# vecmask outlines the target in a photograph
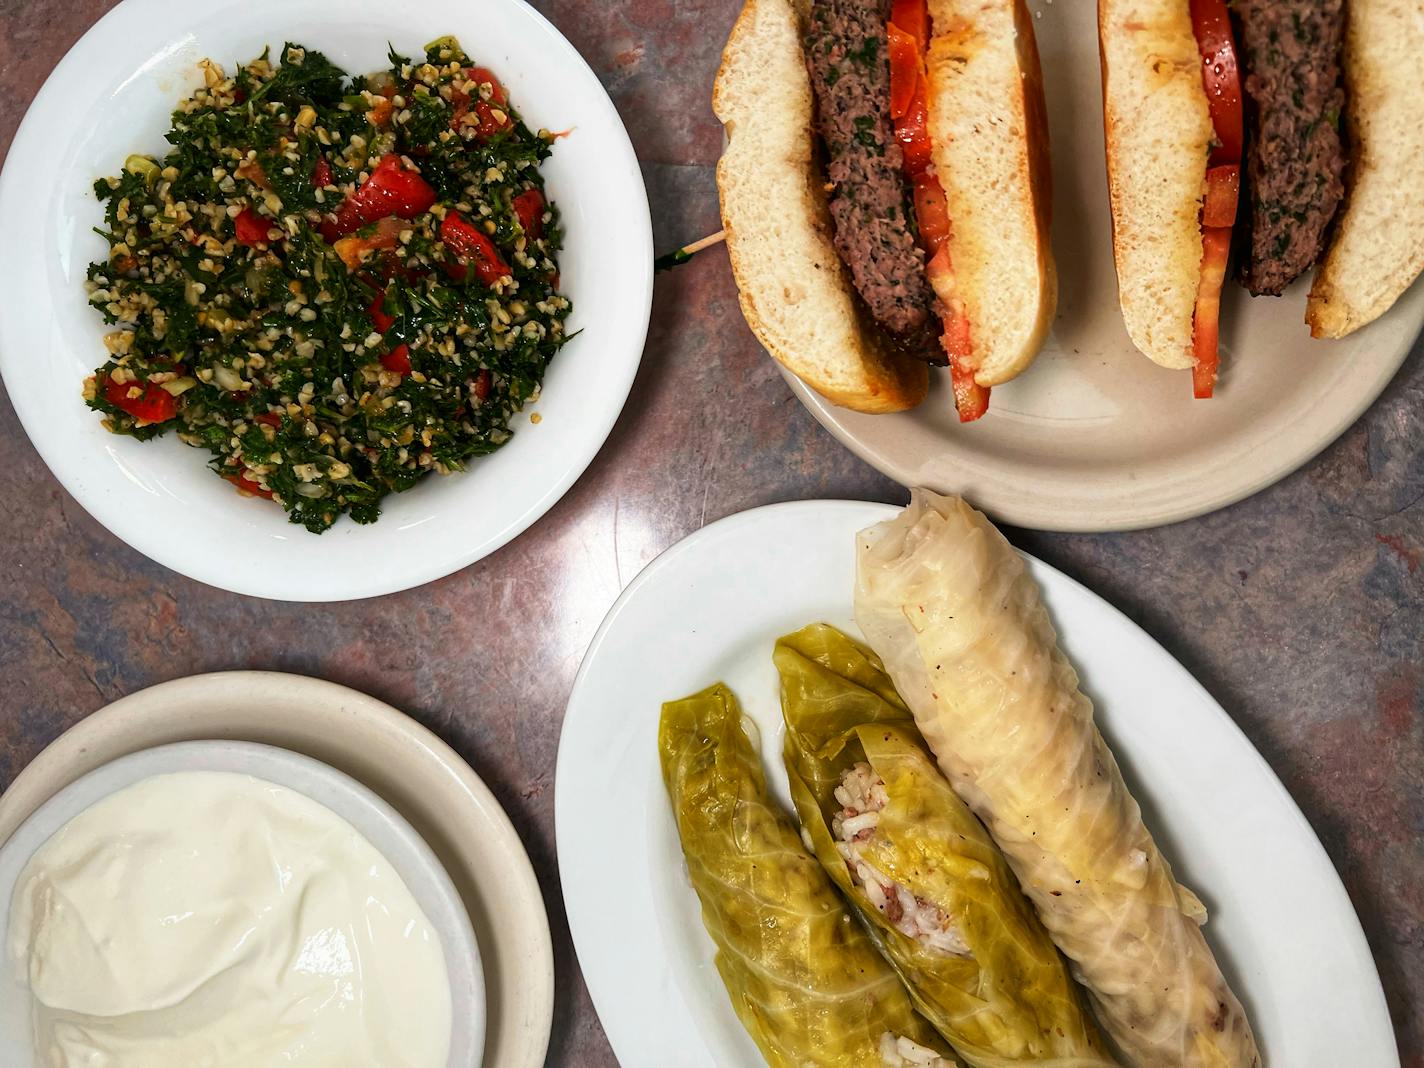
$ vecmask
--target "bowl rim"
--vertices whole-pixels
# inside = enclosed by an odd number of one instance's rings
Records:
[[[20,357],[46,311],[14,314],[19,301],[12,296],[0,320],[0,372],[21,425],[50,472],[77,502],[111,533],[153,561],[197,581],[234,593],[293,602],[333,602],[379,596],[423,585],[475,563],[517,538],[555,505],[588,469],[617,424],[639,368],[651,317],[653,281],[653,236],[646,186],[625,124],[593,69],[550,20],[523,0],[488,0],[526,28],[580,87],[603,132],[596,145],[633,227],[623,240],[629,268],[619,274],[619,290],[629,297],[620,307],[615,343],[599,346],[599,378],[607,387],[601,407],[581,409],[577,428],[536,478],[526,499],[509,508],[485,486],[479,502],[505,514],[466,542],[460,535],[471,514],[443,508],[429,526],[451,532],[441,544],[399,553],[401,539],[387,540],[396,518],[386,515],[386,524],[358,528],[365,542],[356,552],[382,566],[321,573],[322,553],[298,526],[292,528],[299,551],[279,568],[233,568],[231,556],[181,534],[211,534],[228,525],[226,510],[175,533],[134,506],[134,496],[108,491],[124,481],[119,468],[96,479],[91,474],[92,449],[76,447],[48,421],[40,400],[46,391],[30,380],[39,378]],[[58,63],[27,109],[0,173],[0,221],[35,215],[24,196],[38,181],[15,161],[45,156],[49,124],[66,104],[64,100],[92,57],[122,46],[138,64],[147,50],[183,38],[184,29],[168,27],[142,45],[124,44],[137,22],[173,10],[177,0],[123,0],[90,27]],[[244,6],[243,0],[212,0],[200,10],[180,6],[189,25],[202,25]],[[36,266],[13,256],[0,262],[0,292],[8,291]],[[576,317],[602,313],[574,295]],[[245,546],[256,553],[268,547],[256,536]],[[53,294],[54,285],[35,282],[39,295]],[[282,34],[279,26],[266,34],[274,39]],[[424,518],[402,528],[425,526]],[[164,97],[180,98],[178,89]]]
[[[267,743],[215,738],[158,744],[106,761],[55,792],[26,817],[0,847],[0,927],[6,945],[18,879],[38,851],[75,818],[115,794],[156,777],[192,772],[234,774],[278,786],[321,806],[354,829],[390,865],[439,937],[451,994],[451,1045],[448,1061],[451,1068],[479,1065],[485,1039],[486,993],[479,946],[469,914],[447,870],[426,841],[392,805],[354,777],[312,756]],[[8,955],[0,963],[0,980],[15,979]]]

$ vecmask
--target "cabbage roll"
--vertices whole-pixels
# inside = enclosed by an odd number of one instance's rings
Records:
[[[860,533],[855,616],[872,649],[878,654],[953,787],[985,824],[1050,933],[1088,990],[1100,1022],[1131,1064],[1160,1068],[1245,1068],[1261,1061],[1248,1021],[1198,928],[1205,915],[1194,895],[1178,885],[1146,827],[1105,742],[1094,725],[1092,709],[1057,641],[1045,607],[1023,561],[987,519],[960,500],[918,490],[901,516]]]
[[[775,651],[786,724],[785,759],[796,808],[817,858],[862,916],[878,945],[906,983],[917,1008],[974,1068],[1035,1064],[1063,1068],[1102,1068],[1113,1065],[1063,960],[983,827],[950,787],[928,753],[910,715],[875,655],[830,626],[813,625],[778,641]]]
[[[913,1007],[902,984],[849,911],[816,860],[807,853],[795,829],[770,798],[758,756],[744,728],[736,696],[719,684],[688,698],[664,704],[659,735],[660,758],[692,884],[701,901],[704,925],[718,948],[715,962],[739,1018],[773,1068],[954,1068],[947,1046]]]

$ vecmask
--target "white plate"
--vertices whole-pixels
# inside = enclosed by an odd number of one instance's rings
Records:
[[[652,232],[640,169],[619,117],[595,75],[557,30],[520,0],[430,0],[404,5],[374,0],[126,0],[89,30],[49,77],[16,136],[0,184],[0,229],[6,236],[0,267],[0,372],[27,433],[64,488],[113,533],[156,561],[191,577],[235,592],[289,600],[337,600],[378,595],[422,584],[472,563],[518,535],[553,505],[591,462],[619,415],[639,363],[651,305]],[[86,265],[106,255],[106,243],[91,230],[103,220],[92,190],[95,179],[115,172],[129,152],[161,153],[172,109],[202,81],[195,65],[205,56],[232,67],[288,40],[319,49],[350,74],[384,68],[388,42],[407,55],[449,32],[501,77],[530,126],[570,131],[542,169],[568,232],[560,263],[563,289],[575,304],[569,329],[583,331],[552,360],[540,401],[515,420],[514,440],[459,475],[426,478],[413,491],[387,496],[379,522],[365,527],[344,519],[320,537],[288,523],[280,508],[240,496],[206,468],[207,453],[170,439],[144,444],[106,432],[79,396],[83,381],[104,359],[102,319],[86,304]]]
[[[553,1014],[554,984],[551,939],[539,886],[519,837],[495,798],[459,755],[430,731],[388,705],[353,690],[316,679],[268,672],[228,672],[177,679],[125,697],[81,721],[45,749],[0,796],[0,844],[6,841],[30,814],[58,791],[87,772],[121,756],[169,743],[199,739],[232,739],[262,743],[308,756],[351,776],[394,808],[432,849],[457,888],[478,938],[486,992],[485,1065],[501,1068],[540,1068],[544,1062]]]
[[[911,413],[870,417],[834,407],[795,380],[791,386],[817,419],[856,454],[904,485],[962,493],[999,521],[1037,529],[1079,531],[1132,529],[1172,522],[1220,508],[1268,486],[1300,466],[1335,439],[1378,397],[1406,356],[1424,321],[1424,284],[1417,284],[1377,323],[1341,341],[1313,341],[1303,323],[1308,278],[1280,298],[1251,298],[1232,280],[1222,305],[1223,377],[1214,400],[1192,401],[1190,373],[1160,368],[1134,349],[1122,323],[1111,249],[1104,157],[1096,5],[1089,0],[1029,0],[1044,70],[1053,164],[1053,243],[1060,279],[1059,309],[1053,332],[1034,365],[1017,380],[993,390],[988,416],[963,427],[956,420],[946,374],[936,373],[930,397]]]
[[[712,524],[661,555],[624,592],[600,628],[574,684],[561,741],[556,782],[557,843],[568,921],[593,1002],[623,1068],[761,1068],[763,1062],[738,1021],[712,964],[714,946],[701,925],[660,774],[656,742],[660,705],[722,679],[734,689],[758,727],[770,781],[789,810],[785,776],[778,759],[782,729],[772,648],[777,636],[820,620],[857,634],[852,617],[855,532],[896,513],[888,506],[853,502],[804,502],[756,509]],[[1283,787],[1231,720],[1192,677],[1136,625],[1094,594],[1046,565],[1029,560],[1060,633],[1150,826],[1182,879],[1200,893],[1212,915],[1205,932],[1248,1011],[1268,1064],[1298,1068],[1335,1068],[1345,1050],[1350,1064],[1384,1068],[1399,1062],[1378,975],[1350,901],[1321,845]]]
[[[70,821],[111,794],[159,774],[208,770],[246,775],[283,786],[316,801],[350,824],[381,853],[400,877],[439,938],[450,985],[452,1020],[448,1068],[479,1068],[485,1031],[485,995],[478,946],[469,917],[450,877],[432,851],[404,818],[364,785],[318,760],[271,746],[226,740],[183,742],[158,746],[119,758],[90,771],[46,801],[0,847],[0,931],[6,931],[17,881],[33,854]],[[0,950],[0,1058],[5,1065],[37,1064],[23,965]]]

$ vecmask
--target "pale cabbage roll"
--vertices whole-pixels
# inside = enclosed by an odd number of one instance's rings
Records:
[[[1198,928],[1205,914],[1195,897],[1175,881],[1093,720],[1091,702],[1080,692],[1075,671],[1060,650],[1046,610],[1022,559],[986,518],[959,499],[916,490],[902,515],[860,533],[855,616],[954,788],[989,829],[1054,940],[1088,991],[1103,1026],[1131,1064],[1159,1068],[1249,1068],[1261,1062],[1249,1024]]]
[[[772,1068],[957,1068],[943,1040],[915,1010],[904,987],[769,794],[757,752],[743,726],[741,708],[732,692],[720,683],[690,697],[664,704],[658,737],[661,766],[693,888],[701,901],[704,926],[718,947],[715,963],[736,1013]]]

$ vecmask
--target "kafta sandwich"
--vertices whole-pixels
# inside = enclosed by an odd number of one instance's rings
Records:
[[[726,45],[712,100],[728,139],[717,173],[728,246],[745,318],[769,352],[806,383],[836,403],[870,413],[916,406],[926,394],[929,365],[947,365],[960,421],[976,420],[988,408],[990,387],[1013,378],[1033,361],[1056,307],[1056,279],[1049,243],[1049,176],[1041,74],[1031,16],[1018,0],[748,0]]]

